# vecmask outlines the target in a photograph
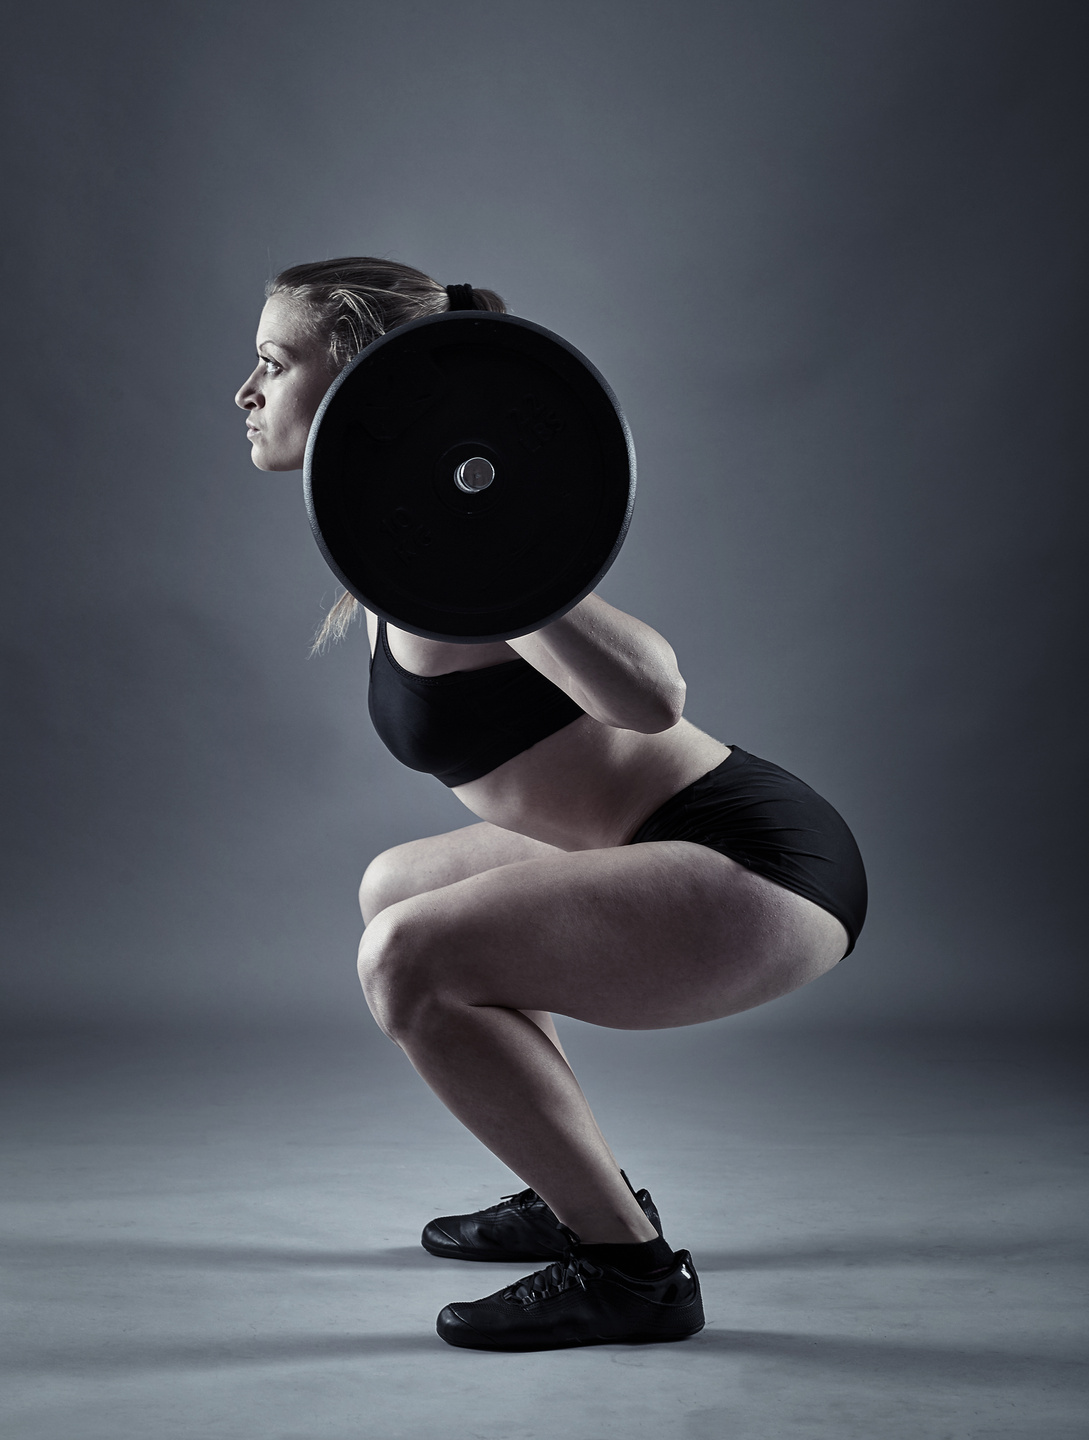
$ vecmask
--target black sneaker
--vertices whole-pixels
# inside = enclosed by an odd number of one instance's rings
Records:
[[[671,1268],[649,1277],[632,1277],[610,1266],[600,1266],[580,1257],[576,1247],[564,1259],[480,1301],[450,1304],[439,1313],[436,1329],[441,1339],[456,1347],[500,1351],[533,1351],[608,1343],[644,1343],[680,1340],[699,1332],[705,1323],[699,1282],[688,1251],[676,1252]]]
[[[548,1205],[531,1188],[502,1199],[498,1204],[468,1215],[438,1217],[427,1224],[421,1236],[422,1247],[436,1257],[481,1261],[518,1262],[563,1259],[570,1247],[568,1234]],[[659,1215],[648,1191],[632,1192],[660,1236],[662,1231]]]

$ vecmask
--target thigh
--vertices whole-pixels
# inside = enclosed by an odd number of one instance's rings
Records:
[[[369,923],[382,910],[392,904],[434,889],[445,887],[467,878],[498,867],[533,859],[547,858],[562,853],[545,843],[481,822],[447,833],[406,842],[380,854],[368,866],[360,886],[359,901],[365,923]]]
[[[697,1023],[740,1011],[789,992],[832,967],[845,951],[848,937],[840,922],[812,902],[752,872],[709,848],[685,841],[668,841],[621,848],[548,855],[492,869],[389,907],[364,937],[360,969],[369,998],[397,989],[402,997],[441,993],[464,1003],[559,1013],[613,1028],[658,1028]]]

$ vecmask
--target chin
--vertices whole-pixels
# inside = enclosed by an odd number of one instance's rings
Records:
[[[304,456],[277,456],[264,453],[255,446],[251,455],[252,462],[256,468],[267,473],[281,473],[301,470],[304,465]]]
[[[251,461],[256,468],[267,473],[281,472],[301,468],[301,461],[297,464],[287,463],[272,457],[263,454],[255,447],[251,455]]]

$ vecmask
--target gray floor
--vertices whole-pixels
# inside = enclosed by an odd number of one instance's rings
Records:
[[[793,1437],[1071,1440],[1089,1435],[1085,1333],[1087,1198],[1085,1075],[1072,1040],[956,1036],[787,1038],[723,1024],[664,1035],[616,1035],[571,1025],[565,1033],[598,1113],[634,1180],[653,1189],[673,1244],[691,1247],[705,1285],[708,1329],[683,1345],[506,1356],[452,1351],[433,1335],[433,1316],[445,1301],[485,1294],[529,1267],[470,1266],[432,1260],[415,1245],[421,1223],[434,1213],[484,1204],[516,1186],[504,1169],[444,1115],[394,1050],[362,1033],[357,1037],[25,1040],[6,1046],[3,1210],[7,1305],[2,1435],[10,1440],[169,1440],[174,1437],[280,1440],[679,1437],[683,1440],[789,1440]]]

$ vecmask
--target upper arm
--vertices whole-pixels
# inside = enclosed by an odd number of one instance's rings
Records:
[[[681,719],[686,689],[672,649],[662,636],[644,623],[611,606],[596,595],[591,595],[560,619],[531,634],[510,641],[511,648],[562,689],[593,718],[613,727],[653,733],[669,729]]]

